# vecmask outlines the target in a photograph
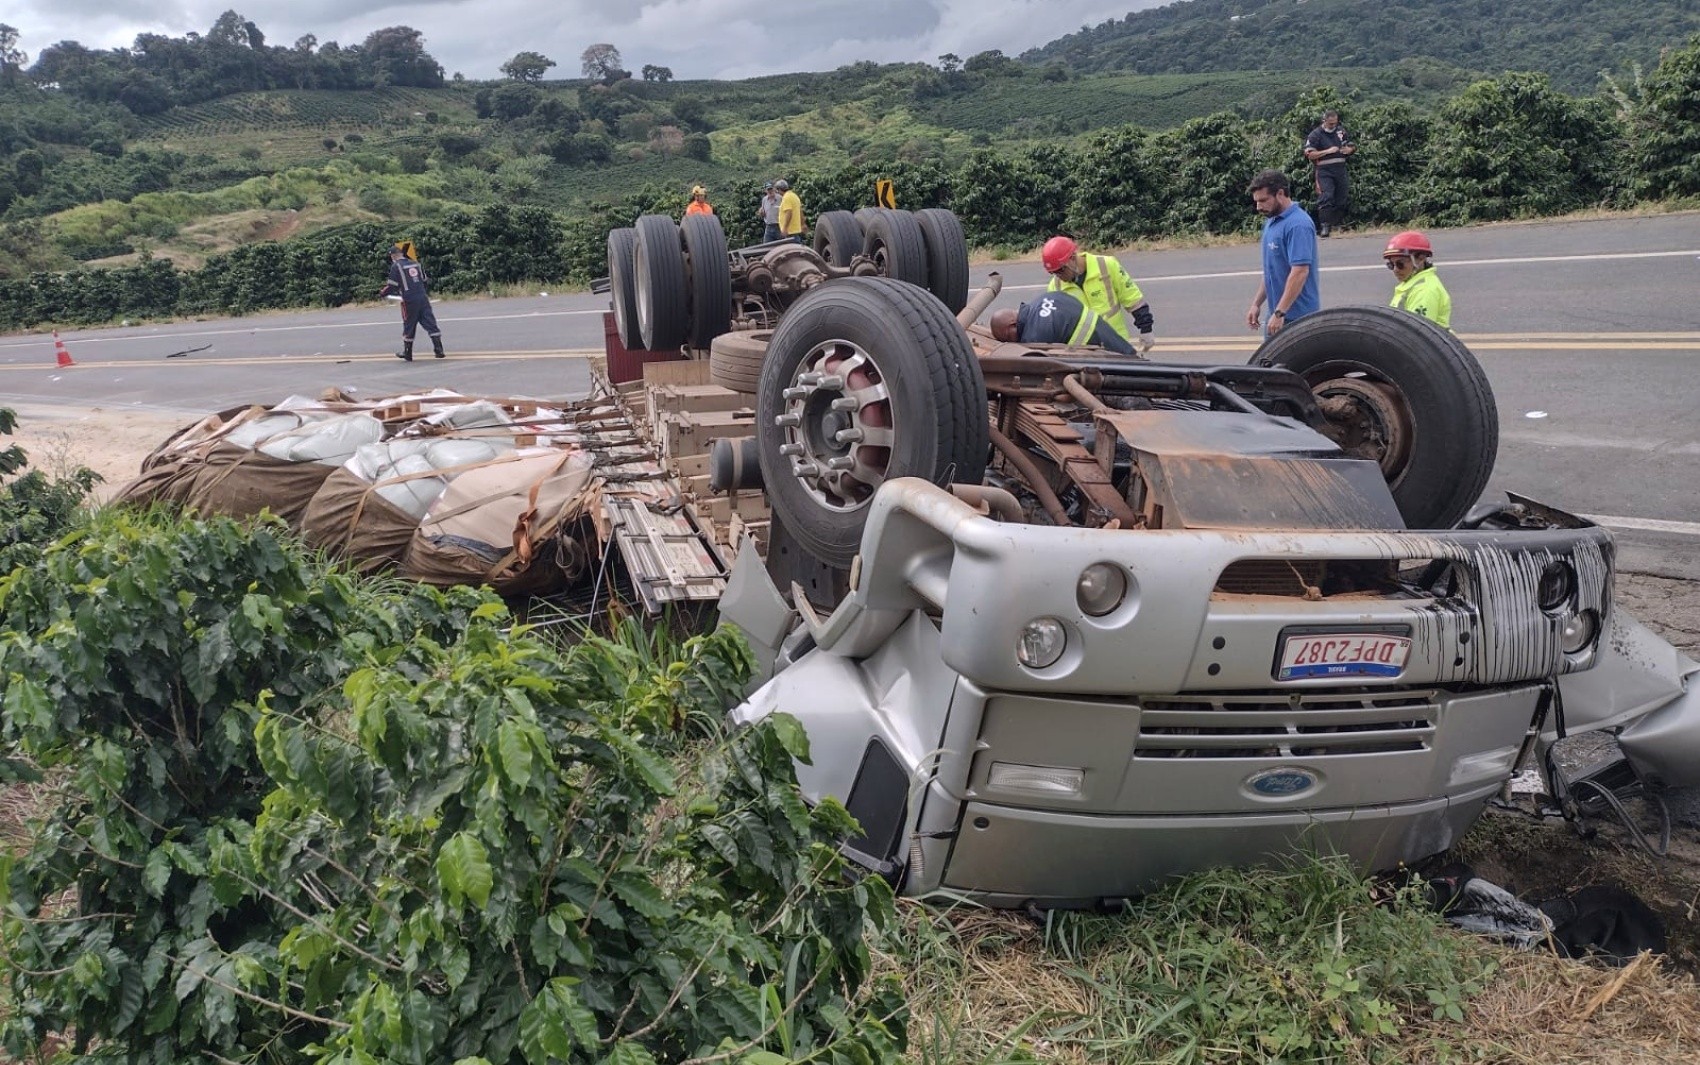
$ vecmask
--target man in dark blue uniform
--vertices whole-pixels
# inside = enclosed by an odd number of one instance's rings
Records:
[[[1132,344],[1072,295],[1061,292],[1048,292],[1038,298],[1022,304],[1018,310],[1001,309],[992,315],[990,325],[994,337],[1002,342],[1016,342],[1032,344],[1053,343],[1080,346],[1099,346],[1119,354],[1134,355]]]
[[[1328,237],[1332,229],[1343,221],[1349,202],[1349,185],[1346,160],[1357,148],[1340,122],[1336,110],[1324,111],[1323,122],[1308,135],[1304,147],[1304,155],[1314,165],[1318,215],[1318,237]]]
[[[440,332],[428,295],[429,279],[420,263],[412,257],[410,245],[396,243],[389,250],[390,264],[388,278],[378,294],[382,297],[394,294],[400,296],[403,321],[403,350],[397,353],[398,358],[411,362],[413,345],[417,327],[422,324],[431,340],[436,358],[445,358],[445,353]]]

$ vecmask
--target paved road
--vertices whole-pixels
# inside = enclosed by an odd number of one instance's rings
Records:
[[[1512,488],[1578,512],[1611,517],[1629,548],[1649,552],[1656,571],[1700,577],[1700,550],[1693,550],[1700,523],[1700,311],[1700,212],[1650,217],[1494,226],[1430,233],[1455,306],[1454,327],[1479,357],[1493,383],[1502,416],[1502,450],[1492,489]],[[580,394],[589,383],[583,353],[601,350],[604,297],[574,293],[523,298],[439,303],[438,311],[453,357],[405,364],[396,360],[397,312],[389,305],[62,334],[78,365],[56,368],[50,337],[0,336],[0,395],[17,402],[140,407],[194,413],[336,385],[377,394],[429,386],[542,397]],[[1242,319],[1257,282],[1255,245],[1125,254],[1121,258],[1145,289],[1157,317],[1158,357],[1193,363],[1243,363],[1256,344]],[[1378,257],[1386,233],[1332,238],[1323,244],[1322,292],[1325,306],[1384,302],[1392,284]],[[996,268],[1005,278],[1004,306],[1032,296],[1045,278],[1036,262],[976,265],[976,283]]]

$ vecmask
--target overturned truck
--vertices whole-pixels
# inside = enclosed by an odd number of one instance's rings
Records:
[[[711,365],[734,353],[740,373],[718,378],[751,394],[754,439],[717,441],[716,489],[763,488],[773,513],[764,552],[740,550],[720,609],[756,646],[764,680],[732,715],[743,723],[784,711],[803,722],[813,753],[797,772],[811,799],[840,798],[863,827],[845,849],[908,893],[953,892],[995,905],[1092,905],[1144,891],[1165,877],[1213,865],[1251,863],[1303,849],[1343,852],[1370,870],[1437,854],[1459,837],[1522,764],[1540,765],[1555,796],[1568,787],[1550,755],[1558,738],[1592,729],[1615,732],[1622,755],[1612,781],[1630,791],[1700,782],[1700,697],[1690,685],[1697,666],[1612,605],[1613,541],[1606,529],[1525,497],[1478,504],[1497,456],[1498,414],[1482,368],[1455,336],[1417,317],[1382,308],[1331,309],[1289,326],[1243,366],[1166,365],[1085,349],[999,344],[976,321],[995,294],[995,283],[954,315],[925,266],[908,259],[906,280],[890,277],[891,213],[874,213],[858,254],[834,260],[793,247],[684,261],[687,292],[734,292],[731,309],[677,300],[678,329],[706,341]],[[789,280],[782,309],[766,304],[754,284],[770,255]],[[643,279],[630,293],[642,321],[661,313]],[[665,219],[639,222],[664,246]],[[831,241],[856,246],[835,218]]]
[[[843,800],[863,829],[845,850],[910,895],[947,892],[1002,906],[1092,906],[1144,891],[1165,877],[1213,865],[1257,863],[1301,850],[1342,852],[1370,871],[1444,851],[1521,767],[1538,766],[1553,797],[1659,792],[1700,782],[1700,668],[1612,604],[1614,544],[1606,529],[1525,497],[1479,503],[1497,454],[1498,414],[1483,370],[1451,333],[1387,308],[1334,308],[1288,326],[1242,366],[1167,365],[1086,348],[1000,344],[977,320],[997,294],[997,278],[970,298],[965,244],[948,211],[823,214],[815,242],[730,249],[713,217],[646,218],[609,236],[610,293],[620,341],[676,360],[644,368],[645,378],[570,401],[428,393],[366,401],[338,392],[212,415],[162,444],[123,497],[243,515],[271,509],[325,550],[433,583],[485,582],[511,595],[573,593],[623,568],[630,596],[648,612],[712,602],[750,637],[762,674],[733,720],[794,714],[813,745],[797,774],[810,800]],[[1554,744],[1583,731],[1615,735],[1618,759],[1579,782],[1555,766]]]

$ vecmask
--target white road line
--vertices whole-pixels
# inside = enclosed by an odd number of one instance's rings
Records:
[[[245,335],[307,330],[356,329],[396,329],[397,323],[394,319],[380,322],[324,323],[277,326],[257,326],[237,329],[193,330],[170,333],[142,333],[123,336],[66,336],[65,331],[61,331],[62,337],[80,346],[97,343],[129,342],[227,335]],[[540,311],[500,315],[466,316],[438,316],[441,323],[496,321],[605,313],[602,308],[584,310]],[[51,337],[46,334],[23,339],[0,342],[0,350],[25,347],[36,348],[44,344],[51,345]]]
[[[1700,536],[1700,523],[1616,516],[1582,515],[1588,520],[1605,527],[1638,531],[1659,532],[1685,536]]]
[[[1463,260],[1445,259],[1436,265],[1447,269],[1470,266],[1532,264],[1555,262],[1613,261],[1681,257],[1700,257],[1700,250],[1680,250],[1675,251],[1603,253],[1545,256],[1511,257]],[[1209,273],[1142,276],[1136,279],[1141,285],[1160,282],[1250,278],[1262,277],[1260,269]],[[1385,270],[1385,265],[1377,263],[1321,267],[1321,273],[1330,273]],[[1043,289],[1048,283],[1024,285],[1004,285],[1003,291],[1023,291]]]

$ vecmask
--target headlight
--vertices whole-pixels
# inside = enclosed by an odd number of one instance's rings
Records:
[[[1575,593],[1576,584],[1574,571],[1568,562],[1554,561],[1546,566],[1540,576],[1537,591],[1537,599],[1540,609],[1550,614],[1556,614],[1570,604]]]
[[[994,762],[989,771],[987,785],[992,789],[1025,791],[1044,794],[1076,796],[1081,795],[1085,771],[1079,768],[1038,766],[1010,763]]]
[[[1052,665],[1060,659],[1066,647],[1066,630],[1058,618],[1042,617],[1029,621],[1021,630],[1016,650],[1018,661],[1029,669],[1043,669]]]
[[[1588,648],[1593,642],[1597,634],[1599,626],[1598,616],[1591,610],[1585,610],[1578,614],[1571,615],[1564,620],[1560,629],[1561,649],[1567,654],[1577,654]]]
[[[1120,606],[1126,595],[1128,587],[1127,577],[1120,567],[1107,563],[1097,563],[1084,568],[1077,581],[1077,601],[1084,614],[1093,617],[1101,617],[1110,613]]]

